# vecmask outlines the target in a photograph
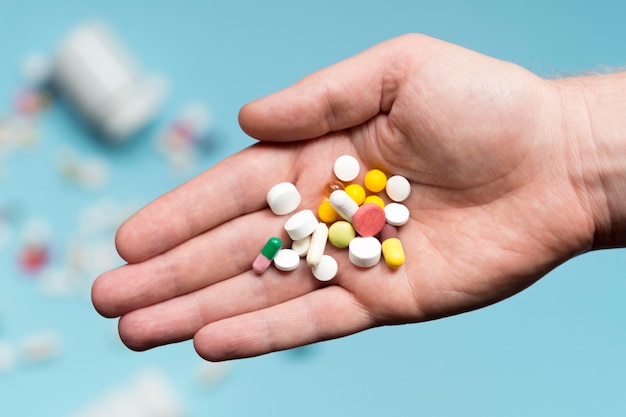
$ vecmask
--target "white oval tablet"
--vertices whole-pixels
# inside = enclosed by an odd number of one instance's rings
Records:
[[[354,180],[358,175],[360,170],[360,166],[358,161],[353,156],[349,155],[342,155],[336,159],[333,167],[335,175],[339,180],[348,182]]]
[[[387,180],[386,188],[386,192],[390,199],[396,202],[401,202],[405,200],[409,197],[411,190],[410,183],[406,178],[399,175],[394,175]]]
[[[319,222],[313,212],[309,209],[305,209],[293,214],[285,223],[284,227],[292,240],[300,240],[312,234]]]
[[[375,265],[380,261],[382,245],[375,237],[356,237],[349,243],[349,259],[355,266],[367,268]]]
[[[338,265],[336,261],[332,256],[328,255],[323,255],[319,263],[315,267],[311,268],[314,277],[320,281],[328,281],[334,278],[338,271]]]
[[[295,251],[300,257],[303,257],[307,255],[310,244],[311,239],[310,236],[308,236],[302,239],[292,241],[291,249]]]
[[[401,226],[407,223],[410,217],[410,213],[408,208],[403,204],[394,202],[386,205],[384,209],[385,214],[387,223],[393,226]]]
[[[298,266],[300,261],[300,255],[291,249],[280,249],[276,255],[273,260],[275,266],[278,270],[285,271],[291,271],[295,270]]]
[[[280,215],[284,215],[293,212],[299,205],[301,201],[301,196],[294,184],[287,182],[283,182],[275,185],[268,191],[266,198],[268,204],[273,213]]]

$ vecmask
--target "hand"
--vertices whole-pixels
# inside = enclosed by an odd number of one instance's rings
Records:
[[[590,248],[593,238],[593,222],[576,183],[570,178],[577,146],[566,132],[561,98],[554,85],[513,64],[493,59],[460,47],[420,35],[408,35],[382,43],[358,55],[315,73],[290,88],[243,106],[239,116],[243,130],[262,141],[229,158],[143,208],[119,229],[116,240],[119,253],[129,264],[103,274],[94,283],[92,294],[95,307],[104,317],[120,317],[119,329],[122,340],[132,349],[139,350],[192,338],[198,354],[211,361],[252,356],[343,336],[377,326],[431,320],[487,306],[523,290],[560,263]],[[271,268],[261,276],[254,275],[250,265],[270,235],[286,236],[283,227],[286,217],[273,215],[265,204],[265,194],[276,182],[294,182],[303,196],[301,208],[317,209],[326,182],[333,180],[332,163],[341,153],[358,157],[364,170],[374,168],[407,177],[412,183],[412,195],[405,203],[411,210],[411,220],[399,230],[408,261],[396,271],[382,263],[370,269],[357,269],[348,260],[347,251],[327,246],[327,251],[339,261],[339,275],[328,285],[317,281],[304,261],[295,272],[283,273]]]

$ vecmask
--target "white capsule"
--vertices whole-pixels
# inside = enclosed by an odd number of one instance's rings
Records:
[[[358,175],[360,170],[360,166],[358,161],[353,156],[349,155],[342,155],[336,159],[333,167],[335,175],[339,180],[347,182],[354,180]]]
[[[395,203],[390,203],[385,206],[384,210],[386,218],[386,222],[393,226],[401,226],[407,223],[410,217],[410,213],[408,208],[403,204],[393,202]]]
[[[120,141],[128,138],[155,118],[164,101],[167,91],[167,83],[164,78],[147,74],[135,63],[134,58],[108,27],[101,23],[89,22],[74,29],[60,43],[52,59],[52,81],[57,89],[62,92],[84,117],[98,130],[111,140]]]
[[[313,212],[309,209],[305,209],[293,214],[285,223],[284,227],[292,240],[300,240],[312,234],[319,222]]]
[[[382,245],[375,237],[356,237],[349,243],[349,260],[356,266],[365,268],[374,266],[380,261]]]
[[[387,180],[386,187],[386,192],[390,199],[396,202],[401,202],[405,200],[409,197],[411,190],[410,183],[406,178],[399,175],[394,175]]]
[[[301,196],[294,184],[287,182],[283,182],[273,186],[267,194],[266,199],[271,211],[278,215],[284,215],[292,212],[297,209],[301,201]]]
[[[310,239],[311,241],[310,235],[306,237],[298,240],[294,240],[292,243],[291,249],[295,251],[300,257],[302,257],[306,256],[310,245]]]
[[[331,193],[329,198],[330,204],[341,217],[347,221],[351,222],[353,216],[359,208],[358,204],[343,190],[336,190]]]
[[[276,255],[273,260],[275,266],[278,270],[285,271],[291,271],[295,270],[298,266],[300,261],[300,255],[291,249],[280,249]]]
[[[328,227],[324,222],[320,222],[311,236],[311,241],[309,249],[307,253],[306,260],[307,264],[312,267],[316,266],[321,260],[323,256],[326,247],[326,243],[328,239]]]
[[[312,272],[315,278],[321,281],[329,281],[335,277],[338,271],[338,265],[336,261],[332,256],[328,255],[323,255],[320,261],[316,266],[312,268]]]

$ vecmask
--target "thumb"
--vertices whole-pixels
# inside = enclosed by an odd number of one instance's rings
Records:
[[[283,141],[308,139],[318,137],[330,132],[349,128],[360,124],[374,117],[381,111],[388,111],[391,106],[402,72],[393,70],[397,63],[399,52],[416,39],[416,35],[406,35],[379,44],[359,54],[310,75],[288,88],[247,104],[240,110],[239,121],[241,128],[249,135],[260,140]],[[418,34],[417,39],[426,40],[430,39]]]

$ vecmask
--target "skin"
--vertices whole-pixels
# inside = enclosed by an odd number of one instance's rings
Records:
[[[93,285],[92,298],[96,310],[105,317],[120,317],[119,330],[123,342],[135,351],[193,338],[198,355],[214,361],[253,356],[344,336],[377,326],[433,320],[487,306],[522,291],[564,261],[594,248],[615,246],[615,216],[605,192],[607,184],[619,190],[623,184],[598,168],[603,162],[597,141],[614,139],[595,130],[590,117],[594,81],[544,80],[520,67],[423,35],[406,35],[388,41],[309,76],[291,87],[243,106],[238,117],[243,130],[260,142],[225,160],[143,208],[122,225],[115,239],[119,253],[129,264],[100,275]],[[327,252],[339,261],[339,275],[328,284],[316,281],[304,261],[295,272],[284,273],[271,268],[260,277],[252,272],[250,265],[270,235],[287,239],[282,227],[287,217],[273,215],[265,203],[265,194],[276,182],[292,181],[302,193],[302,208],[317,209],[326,182],[333,180],[332,164],[342,153],[356,156],[363,168],[358,180],[361,184],[365,170],[375,167],[408,178],[413,190],[407,202],[412,218],[399,232],[408,259],[402,267],[392,270],[383,263],[364,270],[350,264],[346,251],[327,246]]]

